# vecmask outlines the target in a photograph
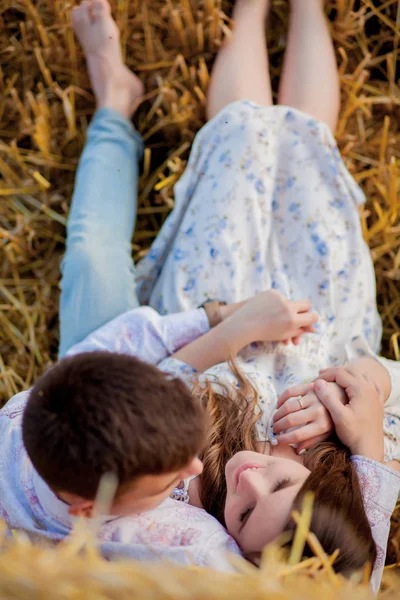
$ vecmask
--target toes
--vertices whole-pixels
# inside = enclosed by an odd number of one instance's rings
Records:
[[[72,11],[72,23],[75,28],[80,28],[90,22],[89,8],[90,4],[89,0],[84,0],[79,7],[74,7]]]
[[[107,14],[108,16],[111,12],[110,3],[106,0],[93,0],[92,3],[92,8],[94,16],[99,16]]]

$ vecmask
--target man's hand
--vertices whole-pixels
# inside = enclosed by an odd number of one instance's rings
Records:
[[[283,342],[287,343],[291,340],[294,344],[298,344],[304,333],[313,333],[315,330],[313,326],[318,320],[318,315],[310,312],[311,305],[308,300],[302,300],[295,302],[289,300],[279,293],[273,290],[269,290],[258,294],[241,305],[228,319],[235,319],[237,325],[245,331],[250,343],[259,341],[270,342]]]
[[[237,307],[229,304],[222,312],[223,321],[198,339],[176,352],[172,357],[191,366],[199,372],[203,372],[212,366],[232,359],[246,346],[254,342],[288,342],[292,340],[295,345],[299,343],[301,336],[305,333],[314,331],[313,324],[317,322],[319,316],[309,312],[310,304],[308,300],[295,302],[288,300],[276,291],[272,290],[260,293]]]
[[[384,454],[383,445],[383,435],[384,395],[382,389],[370,376],[351,366],[327,369],[321,373],[321,379],[316,381],[314,388],[318,397],[328,411],[334,423],[337,435],[344,445],[348,446],[352,454],[358,454],[383,463]],[[334,381],[344,389],[349,400],[348,404],[344,406],[330,393],[328,382]]]

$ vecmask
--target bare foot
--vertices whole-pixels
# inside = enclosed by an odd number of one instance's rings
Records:
[[[91,82],[97,101],[97,108],[111,108],[121,113],[125,118],[130,118],[136,109],[144,92],[143,85],[139,78],[124,65],[121,54],[119,30],[111,15],[110,5],[107,0],[84,0],[79,7],[74,8],[72,14],[73,28],[83,48],[86,58]]]

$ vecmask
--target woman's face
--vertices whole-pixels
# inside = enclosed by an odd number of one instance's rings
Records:
[[[269,456],[253,452],[244,451],[236,454],[226,465],[225,474],[227,485],[227,495],[224,514],[227,528],[229,532],[235,539],[245,554],[250,554],[262,551],[264,547],[281,534],[290,518],[293,502],[298,492],[311,472],[302,465],[292,460]]]

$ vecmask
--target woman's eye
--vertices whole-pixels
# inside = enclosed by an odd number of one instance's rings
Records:
[[[272,490],[272,494],[273,493],[277,492],[285,488],[289,485],[290,485],[291,481],[289,478],[286,478],[281,480],[276,483]]]

